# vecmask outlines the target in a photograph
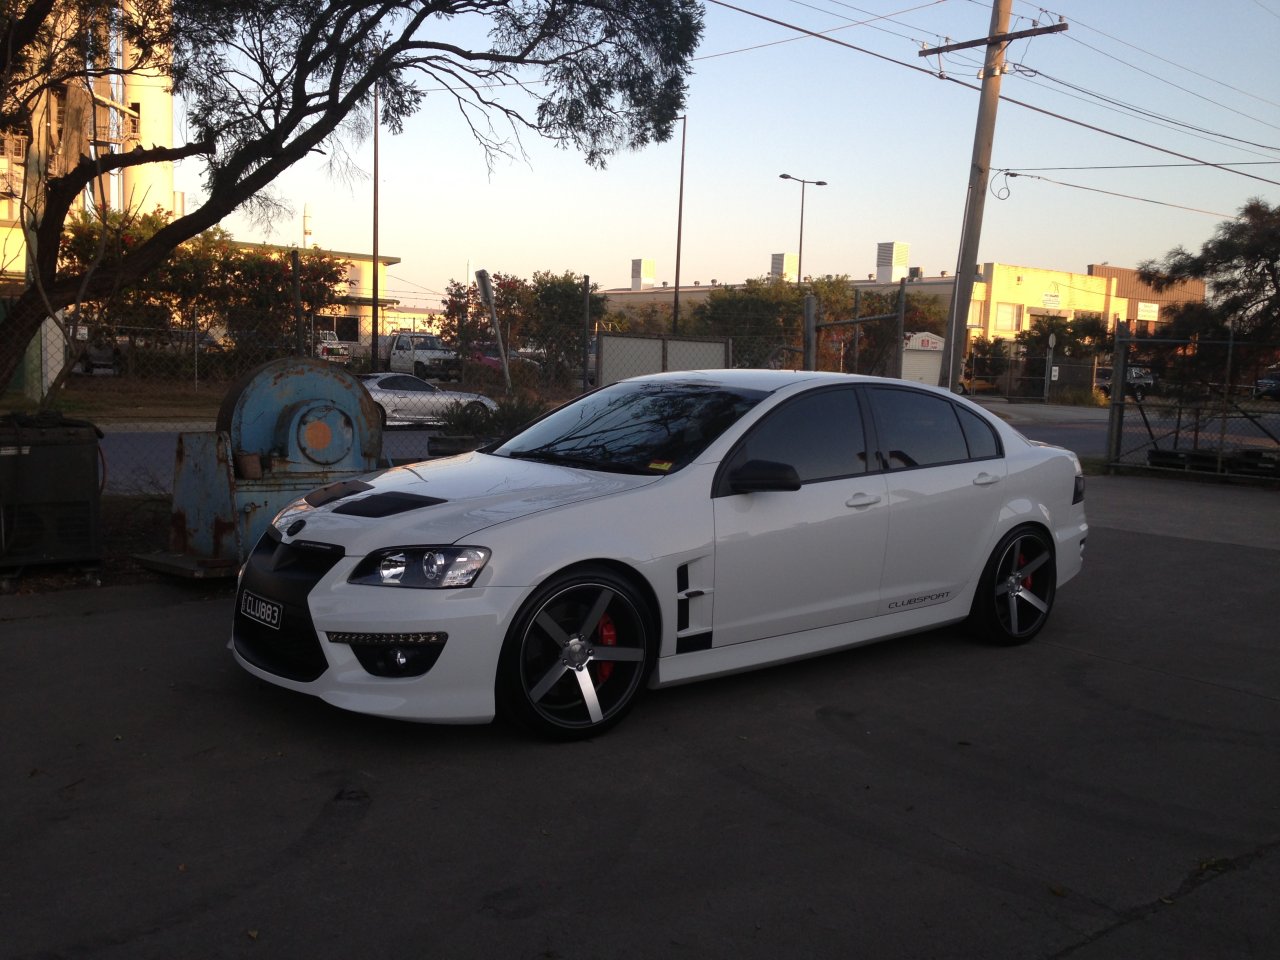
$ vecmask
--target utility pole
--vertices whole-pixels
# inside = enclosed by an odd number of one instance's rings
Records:
[[[373,89],[373,177],[372,242],[372,271],[370,372],[380,372],[380,331],[378,271],[379,267],[379,154],[378,131],[379,115],[378,86],[375,82]]]
[[[946,337],[948,361],[944,366],[941,384],[949,388],[960,381],[965,336],[977,263],[997,110],[1004,67],[1004,50],[1007,43],[1014,39],[1067,30],[1066,22],[1009,34],[1011,0],[994,0],[988,38],[921,50],[918,55],[926,56],[985,45],[986,49],[979,106],[962,227],[962,235]]]

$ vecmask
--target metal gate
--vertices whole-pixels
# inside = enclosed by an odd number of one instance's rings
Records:
[[[1143,384],[1145,388],[1112,389],[1107,448],[1109,466],[1237,477],[1280,479],[1280,402],[1258,387],[1280,356],[1280,345],[1213,340],[1130,337],[1127,324],[1118,325],[1112,384]],[[1136,377],[1130,372],[1136,368],[1142,372]]]

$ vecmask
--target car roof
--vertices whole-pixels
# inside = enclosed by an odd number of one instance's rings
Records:
[[[629,378],[629,382],[677,382],[696,383],[710,386],[721,385],[728,387],[772,392],[793,385],[810,381],[847,382],[876,380],[881,379],[849,374],[794,370],[738,368],[734,369],[711,369],[672,371]]]

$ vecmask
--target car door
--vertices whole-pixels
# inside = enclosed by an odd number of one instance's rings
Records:
[[[888,520],[885,480],[881,473],[869,471],[864,418],[857,391],[849,385],[803,393],[769,412],[740,442],[721,465],[713,495],[715,540],[712,644],[717,647],[833,625],[873,615],[876,610],[882,557]],[[794,466],[800,489],[734,493],[730,479],[736,470],[752,460]]]
[[[395,419],[414,421],[430,421],[439,419],[440,413],[439,404],[435,397],[436,389],[429,383],[408,374],[384,378],[382,385],[390,401],[389,407],[395,410]]]
[[[876,387],[866,389],[874,419],[879,458],[886,471],[888,506],[888,530],[879,600],[881,613],[899,613],[953,600],[984,567],[1006,491],[1006,465],[997,435],[980,415],[943,395],[902,387]]]

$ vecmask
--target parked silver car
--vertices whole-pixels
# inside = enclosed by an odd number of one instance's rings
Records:
[[[410,374],[397,373],[358,374],[360,380],[372,398],[384,412],[386,425],[437,425],[443,422],[448,413],[456,407],[473,410],[478,413],[481,409],[493,412],[497,410],[497,404],[491,399],[480,394],[446,390]]]

